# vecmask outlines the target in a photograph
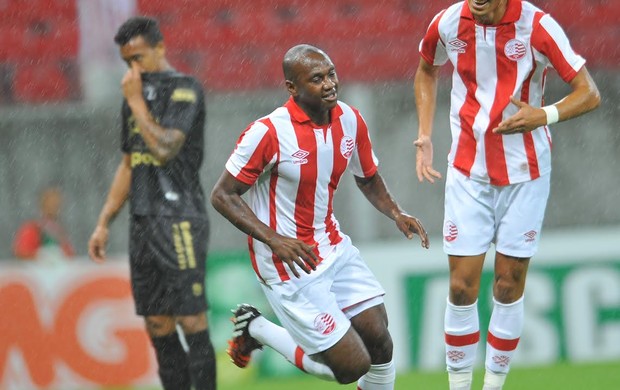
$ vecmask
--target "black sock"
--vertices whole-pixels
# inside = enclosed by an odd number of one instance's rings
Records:
[[[185,338],[189,347],[189,370],[191,375],[195,390],[216,390],[216,362],[214,349],[209,336],[209,329],[192,334],[186,334]]]
[[[155,350],[159,368],[159,376],[165,390],[190,390],[191,386],[190,374],[187,354],[180,342],[178,334],[176,332],[169,335],[160,337],[151,337],[152,343]]]

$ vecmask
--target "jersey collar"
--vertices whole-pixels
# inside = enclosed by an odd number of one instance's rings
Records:
[[[292,97],[289,97],[288,101],[284,105],[285,108],[287,108],[292,119],[299,123],[313,123],[309,117],[296,103]],[[340,117],[343,113],[342,109],[339,104],[330,110],[330,122],[332,123]]]
[[[505,14],[497,25],[508,24],[513,23],[519,20],[521,14],[522,8],[522,0],[508,0],[508,2]],[[461,13],[461,17],[466,19],[475,20],[469,8],[466,0],[463,3],[463,7]]]

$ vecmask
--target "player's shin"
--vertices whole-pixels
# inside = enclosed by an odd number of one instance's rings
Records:
[[[370,370],[363,376],[360,379],[357,384],[358,390],[393,390],[396,374],[395,367],[393,361],[383,364],[374,364],[370,366]]]
[[[310,374],[325,380],[334,381],[335,377],[331,369],[325,364],[312,360],[296,343],[285,329],[273,323],[261,316],[252,321],[249,326],[249,331],[252,337],[253,337],[262,344],[270,347],[280,354],[290,362],[303,371]]]
[[[472,379],[472,373],[479,341],[479,321],[477,307],[477,301],[470,305],[464,306],[457,306],[453,304],[448,299],[445,315],[444,328],[445,332],[446,358],[446,362],[449,380],[450,390],[470,390]]]
[[[159,369],[158,371],[162,385],[165,390],[190,390],[191,384],[190,375],[188,365],[188,357],[179,339],[179,335],[176,332],[169,335],[151,338],[153,346],[155,350]]]
[[[500,390],[502,387],[509,369],[512,358],[515,352],[523,329],[524,313],[524,307],[523,296],[518,300],[509,304],[502,304],[494,299],[494,304],[493,311],[489,325],[489,329],[487,339],[487,347],[485,365],[486,369],[485,380],[483,390]]]
[[[186,334],[185,338],[189,347],[189,368],[193,384],[195,390],[216,390],[216,362],[214,349],[210,339],[208,329],[194,334]]]

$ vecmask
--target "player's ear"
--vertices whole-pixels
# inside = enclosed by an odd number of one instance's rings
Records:
[[[161,42],[158,42],[155,48],[157,52],[160,57],[165,57],[165,45],[163,41],[159,41]]]
[[[285,80],[286,87],[288,91],[291,96],[296,97],[297,95],[297,89],[293,81],[289,80]]]

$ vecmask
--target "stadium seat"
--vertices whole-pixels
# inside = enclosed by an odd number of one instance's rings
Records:
[[[24,63],[16,67],[13,83],[13,90],[14,98],[17,102],[28,103],[38,103],[57,102],[71,99],[77,97],[77,84],[76,80],[69,77],[70,73],[74,78],[76,72],[69,72],[71,65],[66,63],[40,61],[42,62],[30,64]]]

